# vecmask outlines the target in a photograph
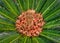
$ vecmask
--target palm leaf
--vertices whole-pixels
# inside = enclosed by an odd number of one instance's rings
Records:
[[[47,23],[46,24],[45,26],[44,24],[44,28],[50,28],[60,26],[59,22],[60,24],[60,18],[55,20],[54,20]]]
[[[45,5],[47,5],[49,3],[49,5],[47,7],[46,6],[43,9],[45,8],[46,9],[45,11],[42,11],[43,13],[42,13],[44,15],[45,13],[47,13],[48,10],[56,3],[56,0],[52,0],[51,2],[48,0]],[[49,2],[50,2],[50,3]],[[48,7],[48,8],[47,8]]]
[[[6,6],[9,11],[12,12],[16,17],[18,13],[17,13],[18,11],[16,12],[17,7],[16,9],[13,8],[14,5],[12,0],[9,1],[9,0],[2,0]],[[11,1],[11,2],[10,2]],[[10,4],[11,3],[11,4]]]
[[[26,43],[29,43],[27,42],[32,43],[31,38],[29,37],[27,37],[27,39]]]
[[[13,17],[10,12],[5,9],[5,8],[1,6],[0,11],[0,15],[5,16],[3,17],[10,19],[13,23],[15,20],[14,19],[16,16]]]
[[[17,0],[18,5],[19,3],[18,7],[22,12],[23,10],[22,3],[20,3],[24,0]]]
[[[4,39],[0,41],[0,43],[7,43],[11,42],[16,39],[16,38],[20,36],[19,34],[13,34],[12,36],[12,34],[8,36]],[[8,41],[7,42],[7,40],[8,40]]]
[[[53,34],[53,32],[49,31],[45,31],[43,32],[42,32],[41,36],[43,36],[50,40],[54,41],[58,43],[60,42],[60,38],[59,40],[60,37],[60,34],[56,34],[55,32],[57,32],[56,30]]]
[[[39,0],[37,5],[35,9],[37,11],[35,12],[39,12],[42,13],[40,11],[46,2],[46,0]]]
[[[33,0],[32,9],[35,9],[37,5],[37,3],[40,1],[38,0]]]
[[[60,9],[60,2],[57,1],[54,5],[54,6],[50,8],[50,9],[47,13],[43,15],[45,19],[47,17],[50,15],[55,12],[57,12],[55,11]],[[56,8],[56,6],[57,6],[57,7]],[[44,16],[44,15],[45,15],[46,16]]]
[[[56,16],[56,14],[60,12],[60,9],[53,13],[49,16],[47,18],[45,18],[45,20],[49,20],[49,17],[50,19],[53,18],[52,16]],[[51,18],[50,17],[51,17]]]

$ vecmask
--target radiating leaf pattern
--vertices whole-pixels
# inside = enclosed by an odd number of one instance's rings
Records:
[[[0,18],[0,43],[60,43],[60,34],[60,28],[57,28],[55,27],[59,26],[60,27],[60,0],[0,0],[0,16],[3,16],[1,17]],[[16,31],[15,26],[15,22],[17,18],[17,15],[18,17],[21,13],[22,12],[26,11],[27,10],[29,9],[32,9],[39,13],[42,13],[43,17],[45,21],[45,25],[43,26],[43,30],[42,34],[41,32],[39,36],[35,37],[31,37],[25,36],[23,34],[23,36]],[[55,29],[53,28],[56,28],[56,31]],[[57,29],[59,29],[58,31]]]

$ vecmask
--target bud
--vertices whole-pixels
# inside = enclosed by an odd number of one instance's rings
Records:
[[[32,37],[33,36],[37,36],[42,32],[42,28],[45,23],[44,21],[41,13],[37,13],[33,10],[29,10],[25,12],[22,12],[20,16],[18,16],[18,19],[16,21],[16,30],[20,33],[27,36]]]

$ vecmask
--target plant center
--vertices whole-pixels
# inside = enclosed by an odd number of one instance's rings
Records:
[[[33,10],[27,10],[26,12],[22,12],[20,16],[18,16],[18,19],[16,21],[16,30],[20,33],[24,35],[30,36],[30,37],[34,36],[38,36],[42,31],[42,28],[45,23],[44,21],[41,13],[37,13]]]

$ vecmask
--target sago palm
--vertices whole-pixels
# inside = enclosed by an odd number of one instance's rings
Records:
[[[60,43],[60,0],[0,0],[0,43]]]

